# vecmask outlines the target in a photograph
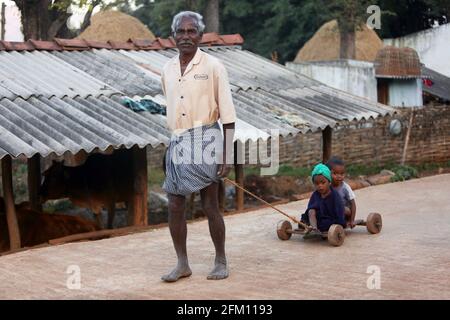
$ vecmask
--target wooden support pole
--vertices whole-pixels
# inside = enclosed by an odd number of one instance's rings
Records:
[[[235,164],[235,182],[242,186],[244,185],[244,171],[243,164]],[[236,210],[243,210],[244,208],[244,191],[238,188],[236,188]]]
[[[42,211],[42,205],[40,201],[39,190],[40,190],[41,178],[40,160],[40,156],[41,155],[37,154],[27,160],[28,166],[28,186],[29,200],[31,209],[38,211]]]
[[[414,108],[412,108],[410,114],[409,122],[408,123],[408,127],[405,139],[403,150],[402,154],[401,165],[405,165],[407,155],[407,151],[409,143],[411,131],[413,125],[414,115]]]
[[[6,4],[3,2],[2,1],[1,8],[1,29],[0,40],[5,40],[5,31],[6,21],[5,16]]]
[[[332,128],[328,126],[322,131],[322,144],[323,148],[322,153],[322,162],[325,163],[330,159],[332,152]]]
[[[13,189],[12,178],[12,162],[11,157],[8,155],[1,160],[2,170],[2,178],[3,194],[5,205],[7,222],[9,235],[10,245],[10,250],[20,249],[21,245],[20,232],[18,224],[17,217],[15,209]]]
[[[135,226],[147,226],[148,224],[147,192],[148,188],[147,181],[147,161],[146,150],[145,148],[141,149],[136,146],[131,149],[132,154],[133,180],[133,194],[131,198],[129,209],[129,224]]]

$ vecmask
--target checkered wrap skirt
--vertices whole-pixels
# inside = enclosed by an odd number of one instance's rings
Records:
[[[202,189],[214,182],[218,182],[220,179],[217,174],[219,166],[222,162],[223,150],[223,137],[218,122],[211,124],[189,129],[185,131],[180,135],[172,135],[169,145],[167,149],[165,159],[166,177],[162,189],[170,194],[181,195],[186,196]]]

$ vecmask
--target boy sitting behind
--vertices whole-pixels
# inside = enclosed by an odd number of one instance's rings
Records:
[[[343,203],[338,193],[331,186],[332,177],[330,169],[325,164],[317,164],[312,172],[312,178],[316,191],[314,191],[310,198],[306,212],[301,217],[302,221],[312,226],[314,229],[305,236],[317,235],[327,231],[334,224],[339,224],[345,227],[346,223],[344,215],[344,208]]]
[[[345,166],[344,162],[340,159],[336,157],[332,157],[328,162],[327,165],[331,171],[332,179],[332,188],[338,192],[342,199],[345,211],[345,217],[347,222],[347,226],[353,228],[355,227],[356,208],[355,195],[353,191],[349,185],[344,181],[345,177]]]

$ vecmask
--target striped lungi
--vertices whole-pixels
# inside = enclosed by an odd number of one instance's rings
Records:
[[[172,135],[165,157],[166,177],[163,186],[163,190],[170,194],[183,195],[185,196],[202,189],[214,182],[218,182],[220,179],[217,174],[220,165],[223,161],[223,137],[219,125],[216,121],[215,123],[189,129],[178,135]]]

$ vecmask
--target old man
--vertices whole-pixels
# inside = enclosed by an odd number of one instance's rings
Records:
[[[218,188],[220,179],[227,176],[231,167],[229,163],[231,148],[227,147],[233,139],[235,118],[236,117],[226,70],[222,63],[217,59],[199,49],[200,44],[205,26],[201,14],[184,10],[175,16],[172,23],[172,30],[179,54],[166,63],[163,69],[161,80],[167,103],[167,116],[168,126],[172,133],[172,138],[166,153],[165,161],[166,177],[162,188],[168,193],[169,205],[169,227],[178,260],[176,267],[169,273],[163,276],[162,280],[172,282],[191,275],[186,246],[187,228],[185,217],[185,206],[186,196],[194,192],[200,191],[202,207],[208,219],[210,233],[216,252],[214,267],[206,279],[215,280],[227,278],[229,273],[225,251],[225,224],[218,205]],[[222,135],[218,119],[222,125]]]

